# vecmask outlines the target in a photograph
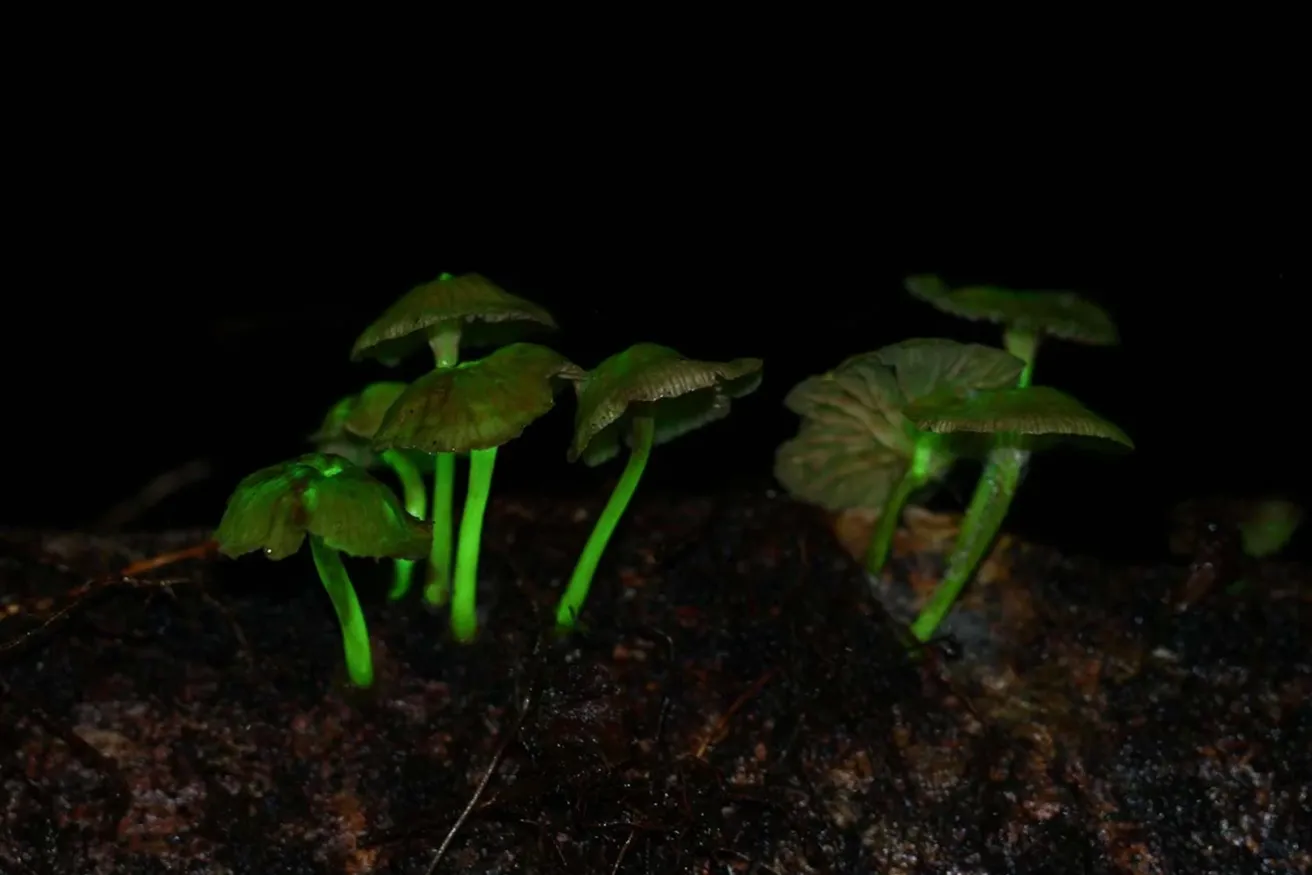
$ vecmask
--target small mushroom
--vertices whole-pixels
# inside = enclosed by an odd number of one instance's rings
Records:
[[[340,554],[381,558],[419,558],[427,551],[431,535],[426,525],[407,514],[389,488],[350,461],[340,456],[312,453],[258,471],[241,480],[230,498],[216,534],[220,552],[232,558],[260,549],[269,559],[280,560],[297,552],[307,535],[320,580],[330,596],[341,626],[348,673],[353,683],[361,687],[370,687],[374,675],[366,621]]]
[[[604,360],[575,386],[578,399],[574,438],[566,456],[571,463],[580,459],[592,467],[618,456],[622,442],[630,447],[628,462],[581,554],[556,613],[557,628],[563,632],[573,629],[600,559],[641,478],[653,445],[664,443],[728,415],[731,401],[755,390],[760,383],[761,359],[744,358],[722,363],[689,360],[673,349],[643,342]]]
[[[907,405],[926,398],[957,398],[975,391],[1013,386],[1025,363],[1000,349],[939,339],[914,339],[848,359],[832,372],[802,381],[785,397],[785,405],[804,420],[798,436],[781,445],[776,455],[775,476],[793,496],[833,511],[866,508],[881,511],[865,559],[866,569],[876,575],[885,565],[904,505],[917,490],[942,478],[956,458],[940,435],[919,428],[903,414]]]
[[[1043,336],[1049,336],[1091,345],[1114,345],[1120,342],[1115,324],[1104,310],[1076,293],[1068,291],[1022,291],[987,285],[949,289],[942,279],[933,275],[917,275],[906,278],[905,286],[912,295],[947,313],[971,320],[999,323],[1004,326],[1004,347],[1011,353],[1026,362],[1027,367],[1020,376],[1019,386],[1030,385],[1038,345]]]
[[[942,582],[911,627],[913,633],[921,642],[929,640],[988,551],[1008,511],[1031,453],[1056,440],[1092,441],[1133,449],[1132,440],[1118,427],[1088,410],[1073,397],[1047,386],[1032,386],[987,390],[956,398],[934,397],[908,406],[906,413],[919,428],[956,438],[988,434],[991,445],[980,481],[965,515]]]
[[[414,287],[391,306],[356,339],[351,355],[353,362],[372,357],[391,365],[427,344],[439,369],[457,366],[461,349],[499,347],[539,330],[557,328],[554,319],[545,309],[506,291],[476,272],[455,276],[444,272],[436,280]],[[435,473],[432,506],[434,549],[426,567],[426,594],[450,591],[455,456],[439,452],[433,461]]]
[[[407,386],[402,382],[376,382],[365,387],[360,393],[343,398],[333,405],[320,427],[310,438],[320,452],[338,454],[367,469],[383,464],[393,471],[401,484],[404,505],[408,513],[421,521],[427,516],[427,496],[419,465],[428,458],[423,454],[392,450],[377,454],[371,449],[371,441],[386,411]],[[389,595],[389,600],[399,600],[409,591],[413,578],[414,560],[395,560],[393,585]]]
[[[353,361],[375,358],[385,362],[395,362],[426,345],[432,350],[438,368],[458,364],[460,349],[500,347],[520,339],[536,329],[556,329],[556,322],[544,308],[506,291],[476,272],[458,276],[443,273],[438,279],[414,287],[394,303],[356,339],[351,355]]]
[[[431,372],[412,383],[389,408],[372,440],[375,451],[406,450],[445,454],[470,453],[470,473],[457,550],[453,592],[439,588],[433,581],[424,589],[429,604],[440,605],[451,599],[451,622],[454,635],[459,641],[470,641],[477,632],[476,588],[481,530],[498,448],[520,435],[527,426],[551,410],[561,381],[578,381],[586,375],[583,370],[549,348],[531,343],[517,343],[503,348],[479,360]]]

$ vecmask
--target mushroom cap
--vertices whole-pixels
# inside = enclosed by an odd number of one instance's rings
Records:
[[[604,360],[575,386],[578,401],[574,437],[566,457],[571,463],[581,458],[588,466],[596,466],[616,456],[627,439],[624,417],[631,405],[646,404],[655,422],[653,444],[665,443],[706,424],[723,418],[729,414],[731,399],[743,397],[759,387],[763,362],[756,358],[742,358],[720,363],[687,359],[674,349],[651,343],[639,343]]]
[[[370,447],[370,443],[387,410],[408,386],[405,382],[384,381],[370,384],[359,393],[342,398],[329,410],[320,427],[310,438],[320,452],[343,456],[356,464],[366,468],[376,467],[380,460]],[[423,455],[415,453],[412,461],[419,462]]]
[[[775,476],[794,497],[834,510],[883,507],[888,495],[904,474],[917,448],[933,438],[915,426],[903,411],[912,401],[932,397],[957,398],[978,390],[1013,385],[1024,367],[1024,362],[998,348],[939,339],[914,339],[851,357],[830,372],[802,381],[785,397],[785,405],[804,418],[798,436],[781,444],[776,454]],[[946,447],[931,447],[930,479],[938,479],[952,463],[954,454]]]
[[[496,347],[512,342],[539,328],[555,329],[557,325],[551,315],[542,307],[508,292],[477,273],[466,273],[455,278],[448,275],[414,287],[394,303],[357,338],[350,355],[354,362],[370,357],[385,361],[395,361],[427,345],[427,330],[444,322],[461,322],[461,347],[466,348]]]
[[[352,437],[370,440],[378,428],[386,411],[406,389],[407,383],[396,381],[383,381],[369,384],[361,392],[344,397],[335,403],[326,415],[319,429],[310,438],[313,442],[323,442]]]
[[[1304,513],[1302,507],[1288,499],[1268,498],[1249,502],[1245,513],[1240,516],[1238,523],[1244,553],[1253,558],[1265,558],[1279,553],[1291,539],[1303,520]]]
[[[972,286],[950,289],[939,277],[932,275],[915,275],[905,279],[905,286],[912,295],[947,313],[971,320],[1001,323],[1013,329],[1051,336],[1092,345],[1116,345],[1119,341],[1118,331],[1111,317],[1100,307],[1071,291],[1023,291],[988,285]]]
[[[501,348],[482,359],[432,371],[409,385],[388,409],[373,439],[373,450],[416,450],[429,453],[458,453],[500,446],[519,436],[528,425],[551,410],[561,381],[578,381],[586,375],[583,370],[555,351],[537,344],[519,343]]]
[[[1036,437],[1091,438],[1115,443],[1133,450],[1134,443],[1118,426],[1090,411],[1072,396],[1047,386],[1030,386],[993,389],[974,393],[964,398],[933,397],[909,406],[906,412],[921,429],[942,433],[965,433],[986,434],[1011,433]]]
[[[232,558],[261,548],[269,559],[280,560],[298,551],[307,533],[321,537],[327,546],[353,556],[418,559],[427,555],[431,540],[431,528],[407,514],[391,490],[344,457],[314,452],[259,470],[243,479],[232,493],[215,536],[221,552]]]

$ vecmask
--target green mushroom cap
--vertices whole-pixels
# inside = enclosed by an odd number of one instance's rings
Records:
[[[547,347],[530,343],[519,343],[501,348],[482,359],[431,372],[409,385],[387,410],[372,440],[374,450],[406,449],[432,453],[460,453],[500,446],[519,436],[528,425],[553,409],[556,393],[562,382],[582,380],[586,373],[563,356]]]
[[[925,274],[908,277],[904,285],[912,295],[947,313],[966,319],[999,323],[1015,330],[1055,337],[1091,345],[1116,345],[1119,341],[1118,331],[1110,316],[1101,308],[1075,293],[1068,291],[1022,291],[987,285],[950,288],[937,276]]]
[[[396,361],[425,346],[429,332],[446,323],[457,323],[461,329],[461,346],[465,348],[500,346],[521,338],[535,329],[556,329],[556,322],[545,309],[506,291],[476,272],[453,277],[445,274],[437,279],[414,287],[393,304],[358,337],[351,352],[352,362],[371,357],[387,362]]]
[[[776,454],[775,476],[794,497],[834,511],[858,508],[881,508],[912,462],[918,448],[929,447],[928,475],[935,480],[952,464],[954,454],[946,447],[933,445],[932,435],[919,428],[906,412],[908,405],[925,398],[958,399],[976,391],[1014,385],[1025,363],[999,348],[940,339],[913,339],[849,358],[832,371],[800,382],[785,396],[785,405],[803,418],[799,435],[781,444]]]
[[[596,466],[618,455],[626,433],[626,413],[639,404],[654,418],[654,444],[664,443],[729,414],[731,400],[752,393],[760,384],[762,361],[756,358],[740,358],[725,363],[690,360],[671,348],[643,342],[604,360],[576,385],[578,400],[574,437],[566,456],[571,463],[581,458],[588,466]]]
[[[320,452],[342,456],[365,468],[375,467],[380,461],[370,444],[386,412],[407,387],[406,382],[384,381],[370,384],[359,393],[342,398],[330,408],[318,430],[308,438]],[[413,463],[422,462],[423,453],[410,453]]]
[[[320,537],[327,546],[353,556],[418,559],[426,555],[431,541],[431,528],[406,513],[390,489],[344,457],[312,452],[299,458],[262,469],[242,479],[230,498],[216,534],[220,552],[231,557],[262,549],[269,559],[279,560],[298,552],[307,533]]]
[[[1046,385],[995,389],[973,393],[963,398],[933,397],[909,406],[906,413],[921,429],[946,434],[989,434],[1008,433],[1034,438],[1089,438],[1113,443],[1129,449],[1135,448],[1133,442],[1119,427],[1089,410],[1071,396]]]

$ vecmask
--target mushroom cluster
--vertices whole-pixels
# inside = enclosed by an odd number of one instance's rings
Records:
[[[1133,449],[1133,443],[1120,429],[1056,388],[1031,385],[1039,342],[1050,336],[1099,346],[1118,343],[1116,327],[1104,310],[1071,292],[1029,292],[984,285],[951,289],[937,276],[919,275],[906,280],[908,292],[945,312],[965,318],[1002,324],[1004,350],[946,340],[912,340],[850,358],[827,374],[805,380],[788,393],[785,404],[803,419],[799,434],[778,449],[775,477],[796,497],[835,510],[870,508],[880,513],[866,557],[866,568],[880,574],[887,561],[902,508],[912,495],[939,481],[957,457],[982,457],[983,469],[940,584],[910,627],[921,642],[930,640],[988,551],[1007,514],[1031,454],[1060,440]]]
[[[335,403],[311,438],[318,452],[256,472],[241,482],[229,500],[216,537],[224,554],[235,556],[261,548],[271,560],[291,555],[308,533],[316,566],[338,612],[351,682],[369,687],[373,674],[367,630],[362,612],[339,553],[396,560],[390,599],[399,601],[410,589],[416,561],[427,557],[423,598],[432,607],[449,607],[452,636],[465,643],[478,633],[477,584],[482,527],[498,450],[551,410],[562,387],[573,385],[579,406],[567,459],[597,466],[629,448],[627,464],[578,561],[555,614],[558,632],[574,629],[600,559],[642,476],[652,447],[728,415],[730,401],[756,389],[762,364],[758,358],[709,363],[688,359],[671,348],[641,342],[587,371],[548,347],[525,340],[533,332],[557,328],[548,311],[473,273],[442,276],[408,291],[359,336],[350,354],[353,360],[375,359],[391,365],[427,345],[434,358],[434,368],[412,383],[377,382]],[[456,459],[468,458],[469,474],[457,541],[453,509]],[[369,470],[388,469],[401,484],[402,502]],[[461,361],[461,352],[476,348],[491,349],[483,358]],[[425,470],[434,473],[430,520],[424,476]]]

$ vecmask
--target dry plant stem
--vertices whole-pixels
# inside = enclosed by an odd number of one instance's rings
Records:
[[[519,712],[512,728],[499,743],[492,759],[477,785],[470,799],[444,838],[424,875],[433,875],[448,851],[453,840],[474,809],[485,792],[511,743],[518,737],[529,714],[536,704],[541,687],[540,672],[535,672],[528,690],[523,698]],[[541,638],[535,643],[531,658],[536,658],[540,652]]]

